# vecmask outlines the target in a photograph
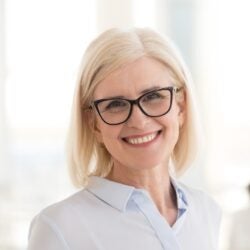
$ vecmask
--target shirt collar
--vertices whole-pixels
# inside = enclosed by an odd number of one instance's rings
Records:
[[[96,176],[92,176],[86,189],[102,200],[106,203],[115,208],[122,211],[125,211],[127,204],[128,201],[131,195],[135,189],[134,187],[115,182],[109,180],[101,177]]]
[[[177,199],[178,214],[178,218],[181,217],[182,214],[187,210],[188,204],[188,203],[185,192],[184,191],[180,186],[180,185],[172,176],[171,178],[170,177],[171,181],[171,182],[175,190]]]
[[[184,191],[181,187],[177,180],[172,177],[170,178],[171,180],[171,182],[175,190],[177,198],[177,202],[179,200],[181,200],[187,207],[188,203],[185,192]]]
[[[95,176],[91,176],[88,186],[85,188],[100,199],[111,206],[119,210],[125,212],[127,204],[133,192],[139,190],[131,186],[111,181],[107,179],[101,177]],[[175,179],[171,177],[171,182],[174,188],[176,193],[178,210],[180,216],[187,208],[188,204],[185,193],[178,183]]]

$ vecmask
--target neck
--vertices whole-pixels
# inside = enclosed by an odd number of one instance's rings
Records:
[[[166,214],[168,209],[176,209],[177,206],[176,201],[175,192],[171,184],[169,173],[166,165],[162,165],[154,167],[155,168],[141,170],[128,168],[124,168],[115,164],[111,172],[107,177],[107,179],[138,188],[147,190],[156,205],[158,209],[162,214]]]

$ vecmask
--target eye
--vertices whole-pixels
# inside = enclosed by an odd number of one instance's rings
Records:
[[[125,101],[118,100],[115,100],[111,101],[108,103],[106,108],[108,109],[109,108],[124,107],[122,106],[127,105],[123,102]]]
[[[164,98],[163,92],[162,94],[160,91],[153,91],[155,92],[151,92],[147,94],[143,97],[143,102],[148,102],[156,100],[160,100],[160,99]]]
[[[120,99],[116,99],[112,100],[106,100],[100,103],[99,104],[99,108],[101,112],[113,112],[111,113],[120,112],[125,110],[129,107],[129,103],[127,101]]]

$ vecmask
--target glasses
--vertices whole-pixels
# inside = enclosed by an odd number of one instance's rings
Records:
[[[91,109],[95,108],[97,112],[103,121],[107,124],[112,125],[116,125],[124,123],[129,119],[132,113],[133,109],[133,105],[137,105],[140,109],[142,113],[149,117],[158,117],[162,116],[166,114],[170,111],[172,105],[173,95],[174,91],[176,94],[181,88],[171,86],[148,92],[142,95],[138,98],[134,100],[131,100],[123,98],[117,98],[101,99],[93,101],[89,108]]]

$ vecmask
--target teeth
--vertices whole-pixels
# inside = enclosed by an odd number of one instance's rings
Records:
[[[145,143],[151,141],[156,137],[157,133],[153,133],[155,134],[151,134],[146,136],[134,138],[128,138],[127,141],[128,143],[135,144],[140,144]]]

